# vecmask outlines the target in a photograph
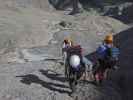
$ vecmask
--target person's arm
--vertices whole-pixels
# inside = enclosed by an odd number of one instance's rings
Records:
[[[62,48],[65,48],[66,46],[66,44],[64,42],[62,45]]]

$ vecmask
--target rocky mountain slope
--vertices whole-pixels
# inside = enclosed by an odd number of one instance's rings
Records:
[[[128,98],[128,100],[132,100],[132,95],[131,88],[128,87],[127,82],[130,80],[127,75],[123,74],[127,68],[131,68],[131,59],[129,55],[131,51],[126,47],[124,47],[132,43],[132,34],[131,36],[132,29],[129,29],[130,32],[123,31],[130,27],[121,22],[112,18],[105,16],[94,15],[86,12],[75,16],[64,15],[64,12],[60,11],[56,11],[50,6],[48,1],[44,0],[9,0],[0,0],[0,62],[0,100],[105,100],[124,100],[122,94],[127,94],[124,98]],[[71,91],[68,85],[68,83],[64,76],[64,67],[61,63],[61,44],[64,37],[70,37],[77,43],[81,44],[84,49],[84,55],[88,55],[94,51],[105,35],[110,32],[113,32],[116,37],[118,42],[122,50],[121,62],[124,61],[124,58],[127,57],[128,61],[130,61],[130,64],[129,67],[124,67],[129,63],[123,62],[122,65],[122,69],[118,72],[114,72],[112,77],[112,81],[105,81],[99,88],[92,83],[87,82],[83,84],[83,82],[77,85],[77,90],[72,94],[72,98],[69,95]],[[125,50],[126,51],[130,51],[127,56],[124,55]],[[126,38],[126,33],[129,33],[129,39]],[[123,38],[126,41],[128,42],[123,42]],[[125,80],[121,80],[124,76]],[[67,35],[64,33],[70,33]]]
[[[51,43],[55,42],[59,47],[65,36],[64,33],[67,32],[69,33],[68,37],[70,37],[76,42],[82,44],[85,49],[86,54],[91,52],[96,48],[97,44],[94,43],[98,43],[106,33],[111,32],[117,33],[124,29],[128,27],[120,22],[111,18],[107,17],[98,16],[90,15],[80,15],[75,17],[62,15],[60,12],[58,15],[58,12],[56,13],[53,12],[52,14],[49,12],[34,8],[22,8],[17,11],[9,10],[5,9],[0,11],[1,13],[0,18],[1,22],[0,41],[0,56],[1,54],[0,61],[3,62],[12,62],[9,60],[13,60],[18,59],[15,57],[19,57],[18,52],[21,51],[20,49],[26,48],[39,47],[45,46]],[[103,36],[98,36],[97,32],[98,33],[103,33]],[[65,22],[65,26],[62,26],[61,22]]]

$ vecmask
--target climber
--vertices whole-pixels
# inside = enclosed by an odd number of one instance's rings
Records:
[[[71,46],[72,48],[73,43],[72,39],[70,37],[66,36],[67,37],[63,40],[62,47],[62,52],[63,62],[65,66],[65,76],[68,77],[68,66],[67,68],[68,64],[67,60],[68,56],[68,50]],[[66,32],[63,34],[67,35],[70,33]]]
[[[98,56],[98,60],[99,66],[96,71],[95,75],[95,79],[99,80],[97,81],[102,81],[102,80],[107,78],[107,74],[109,69],[113,68],[114,69],[118,68],[115,66],[117,61],[118,61],[119,49],[114,46],[113,41],[113,37],[112,33],[111,33],[107,35],[104,40],[102,45],[99,46],[96,52],[97,52]]]
[[[62,49],[67,48],[71,46],[72,46],[73,42],[70,38],[65,38],[63,41],[63,45]]]
[[[65,63],[64,59],[65,60],[67,56],[67,48],[71,47],[73,45],[73,41],[69,38],[65,38],[63,41],[62,46],[62,54],[64,63]]]
[[[82,51],[83,53],[83,47],[82,49],[81,45],[78,44],[74,45],[73,42],[69,42],[73,44],[71,45],[70,45],[66,48],[65,46],[65,50],[67,53],[67,59],[66,60],[68,60],[64,62],[66,62],[70,61],[68,59],[69,59],[71,55],[75,55],[75,54],[79,56],[80,58],[80,64],[84,69],[85,73],[84,71],[82,78],[81,76],[81,79],[87,79],[89,77],[91,79],[89,76],[90,76],[90,72],[92,71],[92,66],[93,66],[92,62],[85,57],[84,58]],[[76,61],[74,60],[76,59],[72,60],[72,61]]]

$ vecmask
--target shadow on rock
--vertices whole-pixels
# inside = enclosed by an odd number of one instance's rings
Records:
[[[27,74],[29,75],[15,76],[18,77],[22,78],[20,81],[24,84],[29,85],[33,84],[31,83],[39,84],[44,87],[50,90],[59,92],[60,93],[65,93],[70,94],[70,92],[64,89],[66,88],[70,88],[66,86],[61,84],[58,84],[50,82],[46,82],[40,79],[39,78],[38,76],[31,74]],[[60,88],[62,89],[57,89],[57,87]]]
[[[93,81],[83,80],[81,80],[77,83],[81,84],[85,85],[83,84],[89,84],[95,86],[101,86],[95,83],[97,82]]]
[[[120,64],[120,70],[118,72],[114,73],[112,78],[121,89],[121,92],[123,92],[123,100],[132,100],[133,98],[133,94],[132,96],[133,90],[133,86],[132,88],[133,80],[132,74],[133,72],[132,64],[133,60],[132,61],[133,57],[133,45],[132,47],[133,41],[133,27],[131,28],[130,28],[117,34],[115,37],[115,44],[118,45],[119,49],[120,47],[120,58],[119,56]]]
[[[40,69],[39,71],[48,78],[50,78],[50,79],[62,82],[67,82],[67,79],[65,77],[61,77],[60,74],[54,73],[50,73],[48,72],[52,70],[46,70]]]
[[[130,66],[132,66],[133,52],[133,45],[132,47],[133,41],[133,27],[131,28],[130,28],[126,30],[121,32],[115,36],[115,43],[120,49],[120,66],[123,68],[121,69],[127,68],[125,69],[129,68],[133,68]]]

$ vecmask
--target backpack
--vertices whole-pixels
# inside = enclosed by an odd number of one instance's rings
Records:
[[[112,48],[108,48],[108,53],[109,57],[114,58],[118,58],[118,57],[120,53],[119,48],[113,47]]]
[[[78,55],[81,61],[80,60],[81,65],[83,61],[82,60],[82,47],[80,45],[76,45],[78,46],[75,46],[68,48],[67,52],[68,56],[67,58],[69,62],[69,58],[74,55]]]
[[[105,45],[101,45],[97,50],[97,52],[100,58],[104,59],[104,57],[105,59],[108,54],[108,47]]]
[[[114,47],[110,48],[107,49],[107,54],[108,54],[105,60],[107,67],[110,68],[115,67],[113,66],[117,65],[117,63],[119,59],[118,60],[120,52],[118,48]]]

